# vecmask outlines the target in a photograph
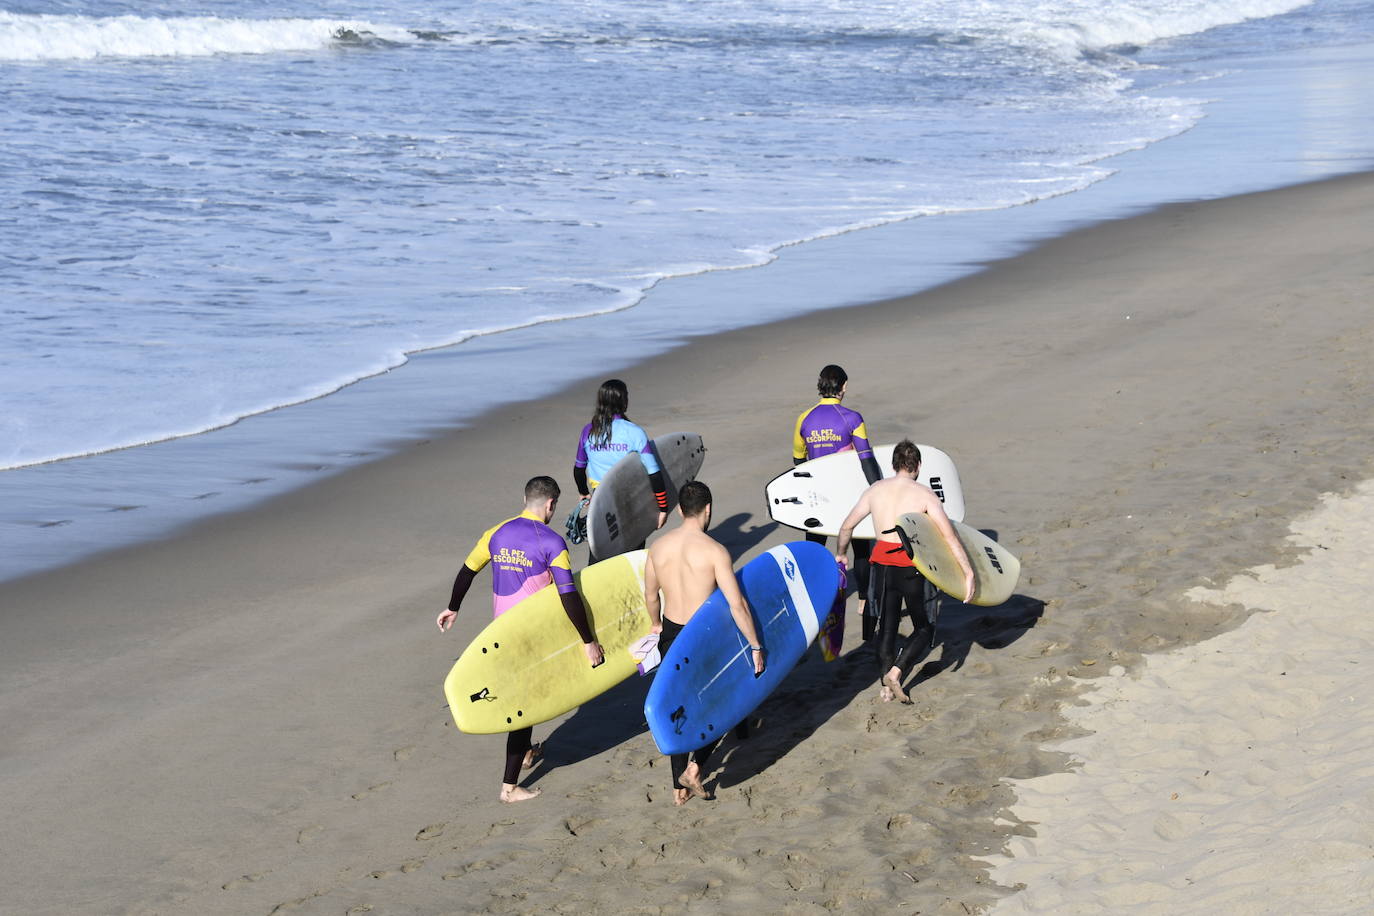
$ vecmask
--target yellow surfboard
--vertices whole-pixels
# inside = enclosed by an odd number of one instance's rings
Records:
[[[961,522],[950,521],[968,557],[975,575],[975,589],[972,604],[982,606],[999,606],[1011,596],[1019,578],[1020,561],[1004,547],[981,532]],[[944,592],[962,600],[964,593],[963,573],[951,549],[928,515],[920,512],[901,516],[898,526],[910,544],[913,564],[931,583]]]
[[[444,688],[456,726],[464,732],[484,734],[507,732],[553,719],[606,691],[637,671],[638,660],[630,649],[650,633],[650,621],[644,599],[644,571],[646,551],[638,549],[586,567],[575,577],[592,627],[604,651],[605,662],[593,669],[585,654],[580,637],[568,619],[554,585],[548,585],[491,621],[463,652],[444,681]]]

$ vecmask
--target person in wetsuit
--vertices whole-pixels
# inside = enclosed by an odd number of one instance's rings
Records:
[[[621,379],[608,379],[598,389],[593,417],[581,431],[573,472],[584,512],[590,501],[592,491],[616,463],[627,454],[637,453],[650,480],[658,516],[657,527],[661,528],[666,523],[668,502],[666,482],[646,432],[625,416],[629,401],[627,386]]]
[[[455,579],[448,607],[438,615],[437,624],[442,633],[450,628],[477,572],[491,563],[494,617],[510,611],[521,601],[552,583],[557,589],[566,614],[582,640],[589,664],[594,668],[603,662],[603,651],[591,629],[585,608],[574,583],[566,542],[546,524],[553,516],[561,490],[554,478],[538,475],[527,482],[524,493],[525,503],[522,513],[487,530],[470,552]],[[542,750],[532,743],[532,726],[508,733],[506,759],[500,796],[501,802],[518,802],[536,797],[540,789],[528,790],[517,785],[521,768],[532,766]]]
[[[882,475],[873,453],[864,419],[860,413],[842,404],[846,393],[848,376],[842,367],[832,364],[824,367],[819,373],[817,388],[821,400],[798,417],[793,436],[793,458],[794,466],[809,460],[840,452],[856,451],[867,482],[871,484],[881,479]],[[869,557],[864,551],[856,547],[851,567],[854,573],[857,591],[861,599],[863,634],[865,640],[872,638],[875,619],[869,612],[867,597],[869,590]],[[828,539],[825,535],[807,532],[806,540],[824,545]]]
[[[895,476],[870,485],[842,523],[837,545],[837,559],[842,560],[855,527],[866,517],[872,514],[878,538],[873,542],[871,556],[871,601],[878,611],[878,656],[883,700],[899,699],[904,703],[912,702],[901,685],[912,669],[934,647],[935,621],[926,614],[924,598],[924,578],[916,569],[894,530],[901,515],[918,512],[927,514],[949,545],[965,576],[965,602],[972,600],[975,576],[967,556],[935,492],[917,482],[921,458],[919,448],[906,438],[894,447],[892,463]],[[915,630],[898,654],[894,651],[904,604]]]
[[[728,602],[733,619],[750,646],[751,661],[756,675],[763,673],[765,665],[763,648],[751,612],[739,588],[727,550],[706,533],[711,514],[711,492],[705,483],[691,480],[680,489],[678,508],[683,520],[682,526],[659,537],[649,550],[645,568],[645,598],[654,632],[660,633],[659,650],[664,657],[677,636],[702,604],[719,588]],[[693,796],[712,797],[701,782],[710,758],[720,739],[716,739],[692,753],[670,755],[675,805],[683,805]],[[737,738],[747,733],[747,718],[736,730]]]

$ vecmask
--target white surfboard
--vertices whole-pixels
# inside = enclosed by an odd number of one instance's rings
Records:
[[[621,458],[599,483],[593,492],[587,515],[589,548],[593,557],[602,560],[636,549],[656,530],[658,511],[650,482],[639,455],[635,453]],[[678,490],[685,483],[695,478],[703,463],[706,450],[701,437],[694,433],[674,433],[653,438],[652,444],[665,478],[669,511],[676,507]]]
[[[847,451],[803,462],[776,477],[766,485],[766,500],[770,517],[779,523],[805,531],[832,536],[837,535],[841,524],[868,485],[855,451]],[[945,452],[932,446],[918,444],[922,457],[918,481],[932,489],[941,500],[946,513],[952,520],[961,521],[965,513],[964,500],[957,470],[952,460]],[[893,476],[891,461],[894,444],[874,447],[875,458],[884,478]],[[856,528],[853,536],[858,539],[875,539],[875,534],[870,517]]]

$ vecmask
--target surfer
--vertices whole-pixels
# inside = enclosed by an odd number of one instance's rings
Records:
[[[926,513],[948,543],[965,576],[965,603],[972,600],[975,582],[973,569],[937,495],[917,480],[921,460],[920,449],[907,438],[895,445],[891,461],[896,476],[879,481],[868,487],[840,526],[836,557],[842,561],[856,525],[872,514],[875,531],[881,532],[871,547],[871,601],[878,611],[878,657],[882,683],[881,696],[885,702],[897,697],[904,703],[912,702],[901,684],[919,659],[934,646],[934,623],[924,609],[924,578],[916,569],[900,541],[882,539],[893,530],[902,514]],[[903,602],[915,630],[898,656],[895,649]]]
[[[830,364],[820,370],[817,383],[819,402],[798,417],[793,440],[793,458],[794,466],[813,459],[845,451],[856,451],[866,479],[871,484],[881,479],[882,475],[872,450],[864,419],[858,411],[842,405],[847,391],[847,374],[841,366]],[[869,558],[856,546],[852,565],[857,591],[860,597],[864,640],[873,636],[874,618],[868,614]],[[825,535],[807,532],[806,540],[824,545],[827,539]]]
[[[680,489],[678,509],[683,519],[682,526],[658,538],[649,550],[645,568],[645,597],[653,631],[660,634],[659,651],[665,658],[672,643],[701,605],[719,588],[728,602],[735,623],[748,643],[756,677],[765,670],[764,652],[749,607],[740,590],[727,550],[706,533],[711,514],[711,492],[705,483],[691,480]],[[670,755],[675,805],[684,805],[694,795],[711,798],[700,779],[720,738],[689,754]]]
[[[585,513],[592,491],[616,463],[627,454],[637,453],[649,477],[658,516],[656,527],[662,528],[667,519],[667,489],[665,479],[647,435],[643,429],[625,416],[629,401],[627,386],[621,379],[607,379],[598,389],[593,417],[581,432],[573,470],[574,479],[581,498],[581,511]]]
[[[538,475],[527,482],[524,492],[525,505],[521,514],[486,530],[466,559],[456,577],[448,607],[438,615],[437,624],[442,633],[450,628],[476,574],[489,563],[493,565],[492,578],[494,616],[499,616],[552,582],[556,587],[568,617],[581,638],[588,661],[594,668],[603,662],[603,652],[590,625],[583,603],[575,587],[566,542],[546,524],[552,519],[561,490],[553,478]],[[531,726],[508,733],[506,759],[500,798],[501,802],[517,802],[535,798],[542,790],[521,788],[518,784],[520,769],[533,766],[543,750],[532,742]]]

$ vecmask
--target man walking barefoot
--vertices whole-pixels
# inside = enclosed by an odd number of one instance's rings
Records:
[[[528,481],[524,490],[525,504],[522,513],[487,530],[469,555],[455,580],[450,601],[436,621],[441,632],[446,632],[452,624],[476,574],[490,562],[493,566],[492,578],[494,617],[516,608],[519,602],[551,583],[556,585],[566,613],[582,640],[589,663],[594,668],[603,662],[602,647],[597,643],[573,578],[566,542],[546,524],[553,516],[560,493],[559,485],[549,476],[537,476]],[[533,799],[541,790],[528,790],[518,785],[520,769],[533,765],[541,750],[533,744],[531,726],[508,733],[506,761],[499,800],[509,803]]]
[[[919,448],[907,438],[895,445],[891,462],[896,476],[878,481],[866,490],[841,525],[835,557],[842,562],[854,529],[865,517],[872,515],[878,538],[874,541],[870,558],[872,602],[878,613],[878,657],[882,681],[881,696],[885,702],[895,698],[906,704],[912,702],[901,685],[908,673],[933,645],[934,622],[927,617],[924,607],[924,577],[916,570],[899,540],[883,540],[884,535],[896,528],[901,515],[920,512],[929,515],[951,549],[965,576],[965,602],[972,600],[975,576],[966,554],[951,525],[938,496],[917,481],[921,458]],[[898,656],[894,650],[904,601],[915,630]]]
[[[719,588],[729,604],[734,621],[748,642],[756,676],[765,670],[764,653],[750,610],[741,592],[726,549],[706,533],[711,514],[711,491],[701,481],[690,481],[680,489],[678,510],[683,519],[681,527],[660,536],[649,550],[645,570],[645,597],[654,632],[660,632],[659,651],[666,657],[669,647],[700,606]],[[711,755],[719,742],[718,738],[690,754],[670,755],[675,805],[683,805],[694,795],[710,798],[701,778]]]

